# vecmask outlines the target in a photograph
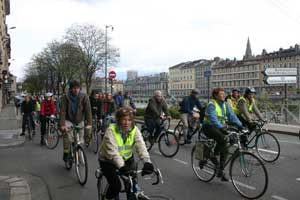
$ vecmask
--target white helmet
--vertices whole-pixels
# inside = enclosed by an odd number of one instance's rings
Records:
[[[54,95],[50,92],[49,92],[44,95],[47,97],[52,97]]]

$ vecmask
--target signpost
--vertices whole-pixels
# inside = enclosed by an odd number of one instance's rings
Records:
[[[285,105],[286,109],[285,114],[285,119],[286,123],[288,123],[287,114],[288,105],[288,101],[287,88],[288,90],[287,84],[292,84],[297,83],[297,68],[266,68],[265,71],[261,72],[264,74],[264,82],[269,85],[284,85],[285,87]]]
[[[208,78],[207,79],[207,81],[208,91],[207,89],[208,95],[208,102],[209,104],[210,94],[210,82],[211,70],[208,70],[204,71],[204,77]]]
[[[113,96],[113,79],[116,78],[116,72],[114,71],[110,71],[109,74],[109,78],[111,82],[111,93]]]

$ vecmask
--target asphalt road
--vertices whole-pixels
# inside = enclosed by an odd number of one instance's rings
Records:
[[[50,150],[45,147],[40,147],[38,137],[36,137],[34,142],[26,142],[23,146],[5,149],[1,149],[0,154],[0,161],[1,159],[0,170],[1,174],[32,174],[41,177],[47,185],[51,196],[52,200],[97,200],[96,185],[96,179],[94,175],[95,170],[98,165],[96,155],[89,150],[87,150],[89,169],[89,175],[87,184],[83,187],[78,184],[76,178],[74,169],[67,171],[62,160],[62,139],[56,149]],[[195,200],[202,199],[209,200],[224,199],[233,200],[242,198],[235,190],[231,183],[225,183],[216,178],[211,183],[203,183],[197,179],[192,170],[190,163],[190,156],[192,145],[188,145],[181,147],[178,154],[173,158],[166,158],[160,155],[159,151],[156,144],[151,151],[152,160],[157,163],[163,174],[164,183],[153,187],[150,182],[143,179],[141,185],[146,194],[154,194],[164,196],[168,199],[185,200]],[[294,200],[298,200],[300,195],[300,142],[298,138],[293,136],[275,134],[279,140],[281,145],[281,155],[278,161],[273,164],[266,164],[269,176],[269,186],[267,192],[261,199]]]

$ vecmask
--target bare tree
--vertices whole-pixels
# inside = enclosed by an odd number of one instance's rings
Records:
[[[79,25],[78,24],[70,27],[66,32],[65,38],[71,43],[76,45],[81,48],[84,53],[82,55],[83,79],[86,85],[87,93],[89,93],[93,77],[97,71],[103,68],[105,60],[105,32],[101,29],[93,25],[89,24],[85,24]],[[119,57],[119,50],[110,44],[111,39],[108,36],[107,41],[108,46],[107,53],[108,63],[113,64],[117,62]]]

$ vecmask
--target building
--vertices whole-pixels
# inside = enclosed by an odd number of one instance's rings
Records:
[[[162,94],[164,97],[168,97],[168,73],[164,72],[161,73],[148,76],[140,76],[133,80],[129,79],[125,81],[124,86],[124,91],[129,93],[135,100],[138,103],[147,103],[149,99],[150,98],[151,98],[156,90],[158,90],[162,91]]]
[[[202,60],[198,65],[197,64],[195,69],[196,83],[196,87],[199,91],[200,92],[199,96],[202,98],[206,98],[210,93],[209,90],[210,92],[209,86],[211,89],[212,84],[212,80],[211,76],[208,77],[204,74],[207,72],[211,75],[213,66],[220,58],[217,57],[213,60]]]
[[[127,73],[127,80],[135,80],[138,76],[138,72],[134,70],[128,70]]]
[[[111,81],[109,80],[108,79],[107,86],[108,93],[113,94],[117,93],[118,92],[123,92],[124,88],[124,84],[123,81],[119,80],[115,80],[113,81],[113,85],[111,85]],[[105,78],[97,78],[92,80],[91,90],[96,90],[103,93],[105,92]]]
[[[169,68],[169,86],[170,96],[177,98],[175,99],[180,99],[185,96],[190,94],[191,90],[195,88],[196,86],[196,68],[199,64],[203,62],[203,60],[199,60],[195,61],[192,61],[178,64]]]
[[[9,96],[10,85],[10,81],[9,78],[11,77],[9,71],[9,61],[11,53],[10,38],[10,37],[7,31],[6,16],[10,14],[10,1],[8,0],[1,0],[0,3],[0,69],[1,73],[0,84],[0,111],[5,103]]]

